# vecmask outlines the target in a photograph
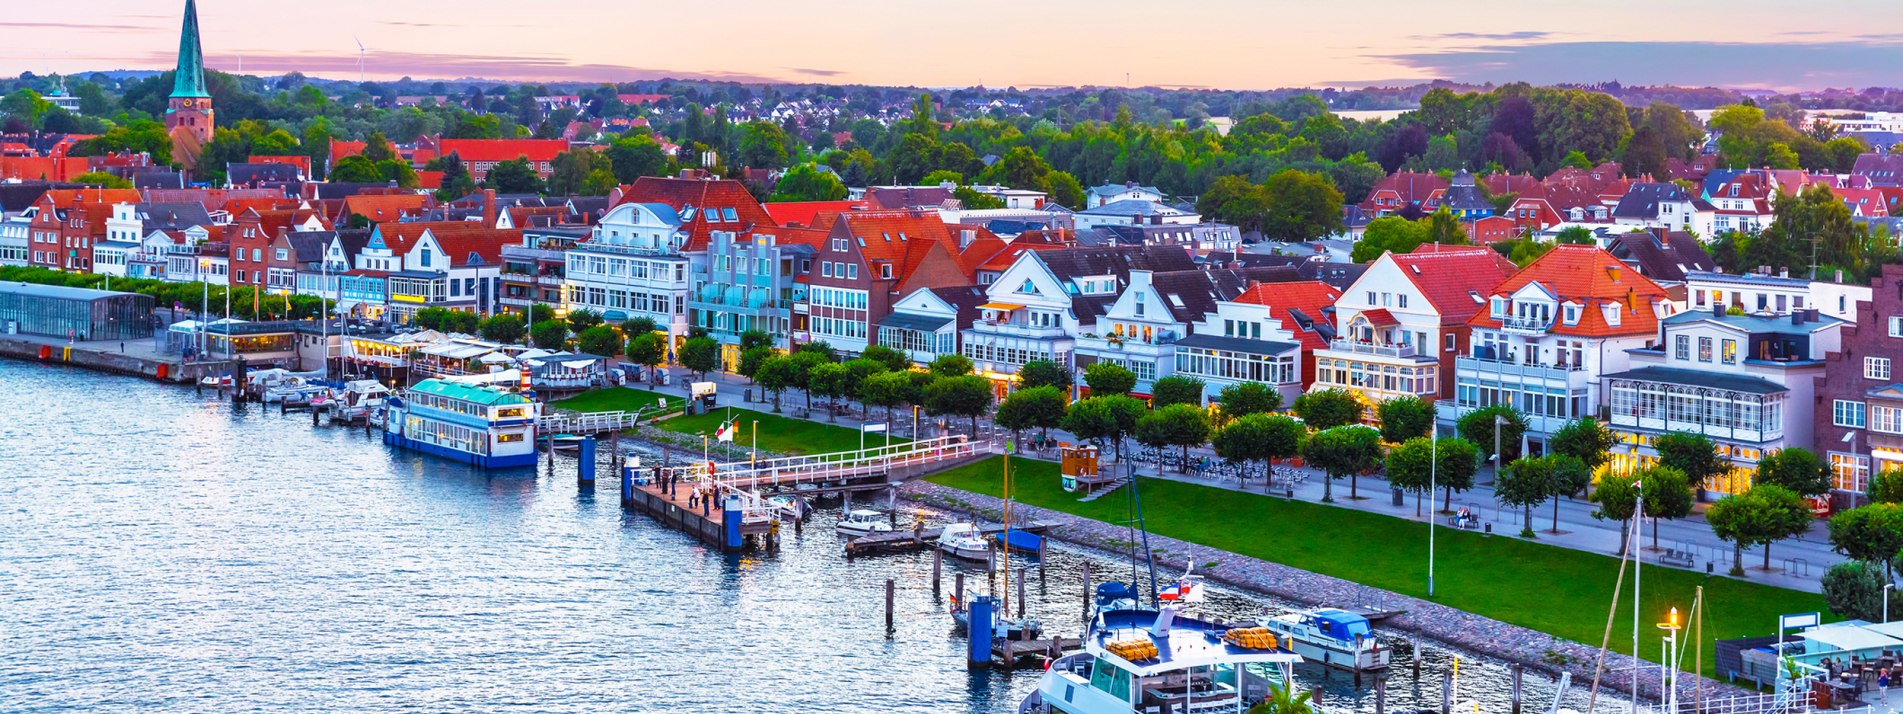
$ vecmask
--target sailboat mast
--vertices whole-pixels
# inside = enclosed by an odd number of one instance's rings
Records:
[[[1012,525],[1012,511],[1011,482],[1009,468],[1009,457],[1012,450],[1012,443],[1007,438],[1003,458],[1003,493],[1005,498],[1003,509],[1004,530],[1002,535],[1003,555],[1001,564],[1004,570],[1002,602],[1004,615],[1008,617],[1010,612],[1011,577],[1010,548],[1009,542]]]

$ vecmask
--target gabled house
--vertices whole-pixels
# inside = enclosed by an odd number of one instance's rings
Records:
[[[1178,340],[1175,346],[1175,373],[1204,381],[1206,401],[1215,401],[1225,387],[1247,381],[1264,383],[1281,393],[1284,404],[1291,404],[1315,378],[1315,354],[1335,338],[1333,305],[1340,299],[1341,290],[1325,283],[1309,280],[1259,283],[1231,300],[1221,302],[1199,322],[1191,326],[1191,334]]]
[[[1709,236],[1710,230],[1700,230],[1694,198],[1676,184],[1644,181],[1633,183],[1617,201],[1611,214],[1616,224],[1644,228],[1662,227],[1674,230],[1693,230]]]
[[[965,271],[956,254],[957,241],[950,228],[931,211],[867,211],[836,214],[814,259],[816,266],[804,275],[807,286],[803,325],[796,316],[794,334],[799,341],[823,341],[846,353],[859,353],[874,342],[876,330],[898,299],[924,288],[949,287],[974,284],[973,275]]]
[[[683,249],[688,239],[684,217],[665,203],[619,203],[593,229],[588,239],[563,252],[565,303],[569,311],[588,309],[602,315],[608,323],[617,323],[636,317],[648,317],[672,337],[685,337],[689,328],[687,302],[693,283],[693,263]]]
[[[1652,280],[1662,283],[1683,283],[1692,272],[1717,270],[1716,262],[1703,248],[1697,238],[1688,233],[1658,228],[1611,235],[1604,246],[1613,256]]]
[[[1858,505],[1868,489],[1871,474],[1903,468],[1903,380],[1896,374],[1896,362],[1903,357],[1903,266],[1888,263],[1871,285],[1871,299],[1856,305],[1856,320],[1841,331],[1839,349],[1826,353],[1824,371],[1830,378],[1818,380],[1812,405],[1814,448],[1829,466],[1833,486],[1832,505],[1837,508]]]
[[[1457,361],[1454,417],[1495,404],[1509,405],[1527,417],[1529,443],[1538,444],[1572,418],[1595,416],[1602,401],[1600,376],[1628,370],[1627,350],[1656,344],[1659,322],[1676,310],[1665,289],[1596,246],[1562,244],[1554,248],[1486,293],[1480,310],[1467,322],[1473,333],[1469,353]]]
[[[679,250],[690,253],[704,251],[711,232],[716,230],[744,234],[759,228],[779,225],[759,202],[752,197],[741,182],[732,180],[650,177],[641,177],[632,184],[616,188],[609,196],[611,207],[628,203],[652,203],[666,205],[678,215],[685,238]]]
[[[1403,170],[1385,177],[1375,184],[1367,198],[1360,204],[1363,210],[1375,217],[1391,216],[1401,213],[1410,207],[1427,212],[1424,203],[1437,191],[1444,191],[1449,185],[1448,181],[1433,173],[1407,171]]]
[[[1078,208],[1089,209],[1124,200],[1159,203],[1166,200],[1167,196],[1154,186],[1142,186],[1132,181],[1121,184],[1108,184],[1092,187],[1086,191],[1086,205]]]
[[[1474,176],[1468,170],[1462,169],[1455,174],[1447,188],[1432,192],[1422,209],[1431,213],[1444,207],[1462,221],[1472,221],[1491,216],[1496,213],[1495,207],[1478,185]]]
[[[774,348],[790,350],[794,307],[805,299],[807,286],[799,279],[812,270],[818,248],[829,234],[816,229],[770,227],[758,229],[744,238],[738,234],[714,230],[704,258],[692,261],[693,284],[688,301],[688,321],[721,344],[721,362],[729,372],[738,369],[741,354],[740,343],[743,334],[752,330],[770,335]]]
[[[894,303],[892,310],[879,324],[878,344],[901,351],[917,365],[927,365],[939,356],[960,353],[959,340],[962,331],[978,319],[980,306],[988,302],[985,287],[973,286],[922,288],[914,291]]]
[[[1714,209],[1712,231],[1719,233],[1735,231],[1753,235],[1769,226],[1774,218],[1773,197],[1776,191],[1770,184],[1770,179],[1764,172],[1746,171],[1737,174],[1722,182],[1709,186],[1706,200]]]
[[[122,203],[137,203],[141,200],[137,190],[88,188],[49,190],[42,195],[36,205],[36,211],[29,225],[29,261],[32,265],[70,272],[92,272],[92,249],[95,244],[106,240],[108,223],[112,217],[114,205]]]
[[[1130,270],[1128,284],[1093,323],[1079,321],[1083,333],[1075,337],[1075,361],[1080,369],[1100,361],[1116,364],[1132,371],[1138,378],[1133,392],[1148,395],[1155,380],[1172,375],[1175,366],[1176,343],[1189,335],[1191,327],[1218,311],[1218,306],[1265,282],[1281,282],[1299,279],[1299,272],[1290,265],[1258,268],[1193,270],[1161,272],[1138,269]]]
[[[1903,155],[1884,153],[1863,153],[1857,158],[1852,169],[1851,174],[1868,178],[1872,185],[1878,187],[1892,187],[1903,186]]]
[[[1358,394],[1370,408],[1395,397],[1414,396],[1433,401],[1452,396],[1451,376],[1469,341],[1468,321],[1482,306],[1482,297],[1512,273],[1515,266],[1490,248],[1441,246],[1428,243],[1407,254],[1386,253],[1376,259],[1333,305],[1336,336],[1315,353],[1316,371],[1309,389],[1342,389]]]

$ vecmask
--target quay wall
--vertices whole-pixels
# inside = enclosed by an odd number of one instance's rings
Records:
[[[1151,533],[1149,539],[1161,578],[1185,570],[1193,553],[1198,572],[1211,582],[1308,606],[1368,606],[1405,612],[1382,621],[1381,626],[1413,633],[1556,676],[1570,671],[1575,690],[1589,690],[1600,649],[1433,602],[1272,562],[1223,551]],[[1047,537],[1116,557],[1125,557],[1129,547],[1127,528],[1021,503],[1013,504],[1014,517],[1055,524]],[[927,508],[972,514],[995,521],[1002,517],[1002,499],[916,480],[902,487],[899,498]],[[1660,692],[1657,663],[1639,662],[1639,691],[1634,692],[1634,660],[1630,655],[1608,652],[1601,677],[1601,688],[1654,700]],[[1681,700],[1692,697],[1695,679],[1703,679],[1703,693],[1708,698],[1752,694],[1748,690],[1710,678],[1681,676]]]
[[[142,377],[173,383],[188,383],[226,368],[227,362],[182,363],[179,359],[162,359],[144,353],[120,352],[116,347],[110,350],[96,347],[91,343],[71,345],[16,335],[0,336],[0,357],[72,366],[104,372]],[[50,356],[46,360],[41,360],[42,348],[50,348]],[[162,380],[159,376],[162,365],[166,374]]]

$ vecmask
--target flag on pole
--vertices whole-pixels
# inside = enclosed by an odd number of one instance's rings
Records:
[[[716,440],[723,442],[733,442],[737,428],[737,419],[725,422],[719,428],[716,433]]]

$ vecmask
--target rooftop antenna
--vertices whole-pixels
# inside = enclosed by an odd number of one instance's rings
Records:
[[[365,55],[367,50],[359,38],[353,36],[353,39],[359,48],[359,83],[362,84],[365,80]]]

